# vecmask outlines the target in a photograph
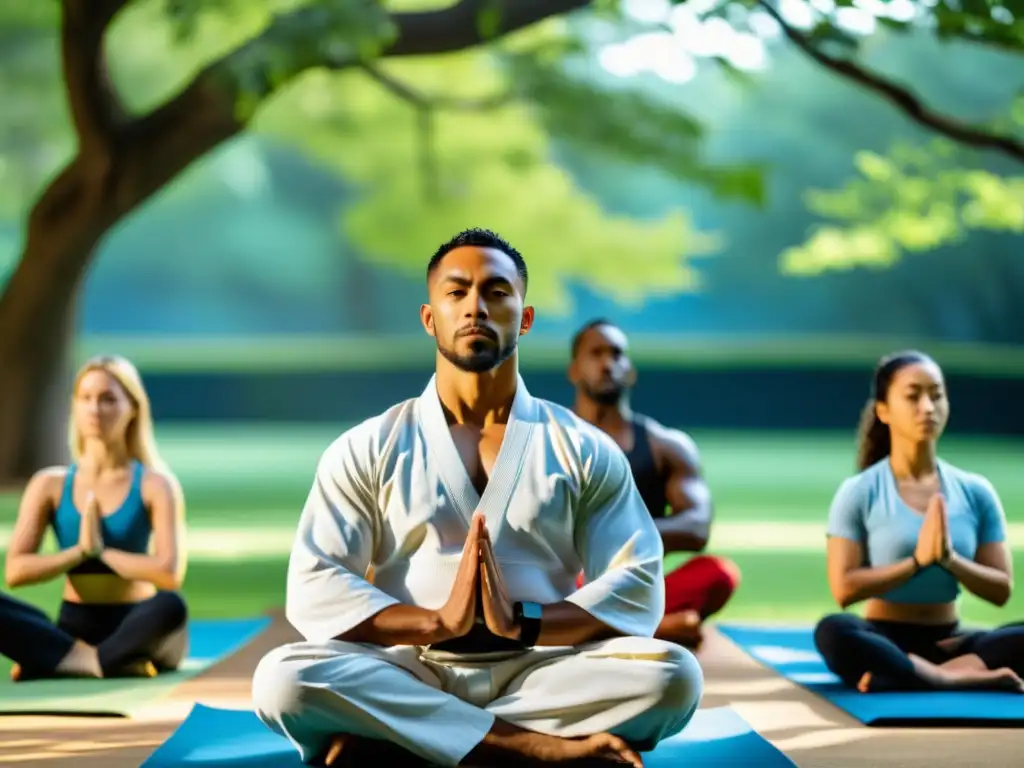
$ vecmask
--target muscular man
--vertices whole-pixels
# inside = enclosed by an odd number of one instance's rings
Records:
[[[306,761],[364,763],[390,743],[433,764],[496,766],[590,760],[600,763],[641,766],[638,754],[685,727],[700,701],[703,677],[694,656],[680,646],[652,638],[664,610],[663,547],[624,458],[610,438],[566,409],[531,396],[518,372],[517,343],[533,326],[534,309],[524,305],[528,271],[520,253],[489,231],[469,230],[439,248],[427,266],[428,303],[420,308],[422,324],[437,346],[435,374],[419,397],[401,403],[343,433],[323,454],[298,527],[288,571],[286,616],[306,640],[272,650],[254,672],[253,692],[257,713],[270,728],[288,737]]]
[[[623,331],[609,321],[600,318],[585,324],[573,339],[569,378],[576,389],[574,413],[608,433],[625,453],[639,492],[659,531],[666,552],[703,552],[708,542],[713,511],[710,493],[701,471],[697,447],[687,434],[664,426],[631,410],[628,396],[637,376],[628,354],[628,341]],[[724,607],[739,584],[739,571],[735,564],[725,558],[697,555],[666,576],[666,613],[655,635],[694,648],[702,642],[701,622]]]

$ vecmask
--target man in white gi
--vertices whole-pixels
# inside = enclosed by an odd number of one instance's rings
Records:
[[[257,714],[271,728],[291,739],[304,761],[339,766],[370,745],[389,743],[433,764],[494,766],[589,762],[641,766],[639,753],[683,729],[699,704],[703,682],[699,665],[689,650],[652,637],[665,611],[662,539],[635,486],[626,457],[609,437],[561,406],[531,397],[518,373],[517,342],[533,326],[534,309],[524,305],[528,271],[521,255],[497,234],[470,229],[439,248],[427,267],[429,302],[421,307],[422,325],[437,342],[436,372],[422,394],[348,430],[324,452],[299,523],[288,568],[286,616],[306,640],[269,652],[254,672],[253,693]]]

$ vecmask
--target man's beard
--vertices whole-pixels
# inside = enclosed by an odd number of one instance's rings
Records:
[[[584,384],[583,389],[585,395],[596,404],[604,406],[614,406],[619,404],[626,392],[626,386],[618,384],[613,384],[601,389],[594,388]]]
[[[443,357],[460,370],[469,373],[484,373],[492,370],[508,359],[517,350],[518,337],[514,337],[508,346],[503,347],[499,344],[482,341],[476,341],[471,344],[471,350],[469,354],[461,355],[451,349],[445,347],[438,343],[438,349]]]

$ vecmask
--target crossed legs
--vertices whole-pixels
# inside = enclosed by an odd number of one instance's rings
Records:
[[[537,734],[573,738],[611,732],[639,750],[650,750],[661,740],[684,729],[698,706],[703,686],[702,672],[693,654],[674,644],[647,638],[624,637],[573,648],[539,648],[513,659],[497,663],[448,665],[424,660],[413,646],[389,648],[333,641],[321,644],[302,642],[272,650],[259,664],[253,678],[253,696],[257,714],[271,729],[289,738],[307,763],[322,754],[332,737],[340,733],[390,742],[429,762],[446,766],[462,765],[497,727],[508,724]]]
[[[15,678],[21,680],[64,675],[96,677],[129,674],[153,674],[160,669],[176,669],[185,655],[187,610],[180,596],[172,592],[160,592],[151,598],[134,604],[93,605],[63,602],[56,625],[37,607],[0,593],[0,623],[5,629],[0,635],[0,654],[15,662]]]

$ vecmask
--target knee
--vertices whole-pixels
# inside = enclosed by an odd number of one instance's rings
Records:
[[[163,591],[158,593],[152,599],[156,611],[161,617],[161,621],[169,631],[182,627],[188,622],[188,608],[183,598],[178,592],[170,591]]]
[[[295,655],[295,644],[289,644],[274,649],[265,655],[256,666],[252,681],[252,697],[254,708],[258,716],[269,722],[279,722],[283,717],[295,714],[301,709],[303,690],[307,681],[301,667],[294,663]]]
[[[831,614],[822,618],[814,628],[814,644],[819,653],[826,659],[833,657],[837,647],[843,638],[856,628],[857,622],[856,617],[844,614]]]
[[[741,579],[741,572],[738,566],[730,559],[721,557],[704,556],[709,562],[708,567],[713,587],[730,596],[739,587]]]
[[[695,710],[701,700],[704,684],[703,672],[694,654],[685,648],[674,643],[656,640],[658,654],[663,658],[666,670],[662,679],[657,708],[671,714],[673,718],[678,717],[679,713]]]
[[[324,681],[329,681],[331,692],[346,697],[364,683],[374,661],[346,648],[337,648],[301,641],[274,648],[261,659],[254,672],[252,682],[252,696],[255,712],[267,723],[279,723],[284,719],[300,715],[308,710],[326,686]]]

